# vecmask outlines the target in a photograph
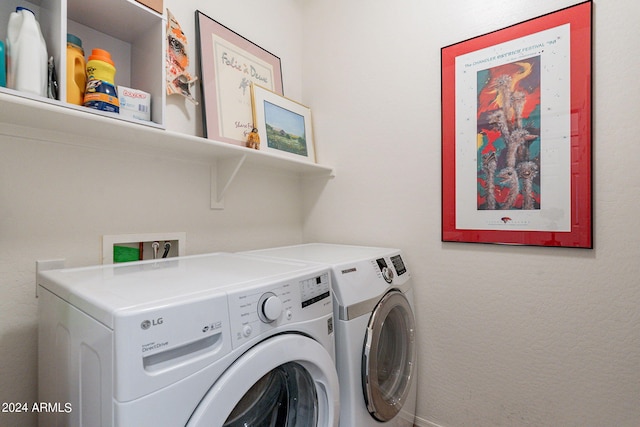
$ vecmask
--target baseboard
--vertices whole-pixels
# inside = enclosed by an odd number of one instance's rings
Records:
[[[415,420],[414,421],[414,427],[445,427],[440,425],[439,425],[421,418],[416,416]]]

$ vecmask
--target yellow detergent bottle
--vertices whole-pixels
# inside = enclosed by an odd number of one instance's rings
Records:
[[[86,85],[86,66],[83,48],[81,39],[72,34],[67,34],[67,48],[66,50],[67,58],[66,62],[67,66],[66,74],[67,92],[67,102],[72,104],[83,105],[84,101],[84,96]]]
[[[109,52],[101,49],[93,49],[86,66],[87,76],[87,80],[84,98],[84,106],[105,111],[119,113],[119,103],[118,94],[115,85],[115,79],[116,69]]]

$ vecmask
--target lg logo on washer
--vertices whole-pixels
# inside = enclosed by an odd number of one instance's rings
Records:
[[[161,316],[160,318],[149,320],[144,320],[141,324],[141,329],[146,330],[147,330],[153,326],[155,326],[163,324],[163,319]]]

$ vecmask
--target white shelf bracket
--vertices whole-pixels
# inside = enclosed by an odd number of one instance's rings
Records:
[[[219,210],[224,209],[224,196],[229,186],[235,177],[240,168],[246,159],[246,155],[240,155],[240,156],[222,159],[219,159],[211,165],[210,171],[211,181],[211,209],[215,209]]]

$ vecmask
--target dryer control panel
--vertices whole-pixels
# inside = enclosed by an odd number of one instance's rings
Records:
[[[407,273],[407,269],[402,258],[400,254],[388,258],[391,263],[393,267],[389,266],[387,260],[383,258],[376,259],[376,263],[383,277],[387,283],[392,283],[395,275],[399,277],[406,273]]]
[[[286,327],[291,330],[290,325],[296,323],[302,323],[332,314],[333,308],[331,294],[330,274],[327,269],[314,274],[267,285],[260,285],[236,291],[230,291],[228,295],[229,310],[232,340],[234,348],[249,341],[278,332],[279,328]]]

